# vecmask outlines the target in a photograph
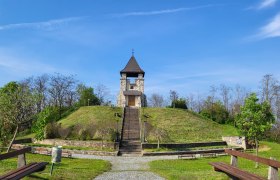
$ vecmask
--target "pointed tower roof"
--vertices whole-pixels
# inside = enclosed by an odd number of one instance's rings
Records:
[[[134,56],[133,54],[130,59],[124,69],[120,71],[120,74],[126,73],[127,75],[127,77],[138,77],[138,74],[143,74],[144,77],[145,73],[142,69],[141,69]]]

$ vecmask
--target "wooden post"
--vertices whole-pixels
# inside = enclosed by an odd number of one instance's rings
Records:
[[[276,167],[269,166],[268,176],[268,180],[279,180],[278,175],[278,168]],[[271,160],[275,160],[275,158],[270,157]]]
[[[232,154],[231,159],[231,164],[230,162],[231,166],[237,167],[238,161],[238,160],[237,156],[233,156]]]
[[[18,161],[17,166],[18,168],[22,167],[26,165],[26,162],[25,153],[23,154],[18,155]]]

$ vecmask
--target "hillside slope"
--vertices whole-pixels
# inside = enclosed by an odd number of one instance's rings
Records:
[[[141,108],[141,113],[142,127],[144,120],[147,121],[147,128],[146,128],[148,136],[147,138],[149,142],[156,141],[155,137],[153,133],[157,127],[165,130],[168,136],[166,141],[171,142],[202,142],[220,140],[222,136],[226,136],[239,135],[234,127],[227,125],[221,125],[212,121],[208,119],[205,119],[200,116],[188,111],[179,109],[165,108]],[[82,107],[67,117],[59,121],[63,127],[77,126],[81,126],[86,128],[93,127],[96,129],[101,128],[108,127],[116,130],[118,120],[119,130],[121,127],[121,118],[113,116],[116,113],[122,114],[122,109],[117,107],[95,106],[88,106],[86,107]]]
[[[76,111],[71,114],[67,117],[59,121],[63,127],[75,126],[79,125],[83,127],[86,127],[94,125],[94,126],[103,127],[105,126],[110,127],[116,127],[117,121],[119,121],[120,123],[121,118],[119,117],[115,117],[115,113],[119,113],[120,114],[122,113],[122,109],[118,107],[100,106],[86,106],[80,108]]]
[[[194,113],[190,112],[186,110],[179,109],[165,108],[142,108],[141,112],[142,116],[141,121],[147,120],[147,130],[148,138],[147,136],[148,141],[156,141],[154,133],[156,128],[162,129],[166,131],[168,136],[169,142],[203,142],[217,140],[221,140],[221,136],[231,136],[238,135],[237,130],[233,127],[229,125],[222,125],[212,121],[213,120],[206,119]]]

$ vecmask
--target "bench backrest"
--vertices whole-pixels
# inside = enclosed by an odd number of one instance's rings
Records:
[[[28,152],[31,152],[31,147],[26,147],[28,148],[25,148],[18,150],[3,154],[0,154],[0,160],[11,158],[19,155],[24,154]]]
[[[265,158],[256,156],[254,155],[241,152],[233,150],[227,149],[225,149],[225,151],[226,153],[231,155],[234,156],[240,157],[251,160],[257,162],[265,164],[269,166],[276,167],[276,168],[280,168],[280,162],[279,162],[275,160]]]

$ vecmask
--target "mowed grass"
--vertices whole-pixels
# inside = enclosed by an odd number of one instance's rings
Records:
[[[228,179],[228,177],[222,173],[216,172],[214,171],[212,166],[207,163],[212,162],[221,162],[230,163],[230,156],[221,156],[223,157],[211,158],[205,158],[190,160],[185,159],[183,160],[163,160],[153,161],[149,163],[151,171],[156,173],[167,179],[173,180],[178,179],[188,179],[217,180]],[[253,161],[242,159],[244,158],[238,158],[238,167],[246,171],[252,172],[252,173],[260,175],[267,178],[268,166],[259,163],[259,168],[255,169],[255,164]],[[273,157],[280,161],[280,144],[268,142],[261,142],[261,144],[259,156],[268,158]],[[278,173],[279,179],[280,177],[280,173]]]
[[[227,125],[222,125],[208,119],[206,119],[197,114],[186,110],[169,108],[142,108],[141,111],[142,116],[141,119],[142,121],[146,120],[150,124],[155,127],[158,127],[165,130],[169,137],[166,141],[173,142],[200,142],[217,141],[221,141],[223,136],[233,136],[238,135],[237,130],[233,126]],[[148,141],[155,141],[155,139],[150,132],[148,136]],[[148,119],[144,115],[148,115]],[[151,133],[153,131],[151,128]]]
[[[140,110],[142,115],[141,118],[142,122],[145,120],[154,127],[158,127],[165,130],[169,136],[163,140],[166,142],[182,143],[191,142],[221,141],[222,136],[233,136],[238,135],[237,130],[233,126],[227,125],[221,125],[208,119],[206,119],[197,114],[190,112],[186,110],[169,108],[141,108]],[[117,107],[99,106],[85,106],[87,107],[82,107],[65,118],[59,121],[63,127],[78,126],[78,125],[87,128],[92,127],[96,129],[107,127],[114,129],[116,129],[116,125],[118,120],[119,130],[121,127],[121,117],[115,117],[115,113],[122,114],[122,108]],[[156,138],[152,134],[152,133],[148,133],[148,142],[156,142]],[[148,115],[148,118],[147,118],[143,115]],[[150,129],[151,132],[154,130]]]
[[[90,126],[95,126],[99,127],[100,126],[105,125],[108,127],[116,127],[117,120],[119,121],[122,119],[119,117],[115,117],[115,113],[119,113],[120,114],[122,113],[122,109],[118,107],[100,106],[86,106],[80,108],[76,111],[71,114],[67,117],[59,121],[63,127],[66,127],[78,125],[78,124],[85,127]]]
[[[60,179],[71,179],[75,180],[84,179],[92,179],[98,175],[102,173],[111,169],[111,165],[109,162],[101,160],[80,159],[76,159],[62,158],[62,162],[58,165],[55,165],[54,168],[53,174],[54,175],[50,176],[50,171],[51,163],[49,163],[44,171],[40,172],[34,173],[30,176],[23,179],[55,179],[53,180]],[[0,174],[3,174],[13,169],[16,169],[17,165],[17,158],[11,158],[9,159],[0,161]],[[27,163],[34,162],[49,162],[51,161],[51,157],[49,156],[34,154],[28,154],[26,155]]]

